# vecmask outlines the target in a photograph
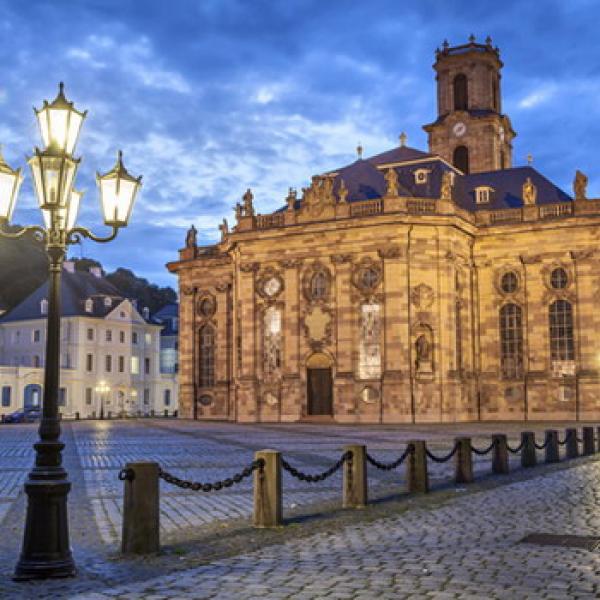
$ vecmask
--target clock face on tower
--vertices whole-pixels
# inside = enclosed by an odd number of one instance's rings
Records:
[[[452,130],[453,134],[457,137],[461,137],[465,134],[467,129],[466,125],[462,122],[458,122],[453,126]]]
[[[280,291],[281,287],[281,282],[278,277],[272,277],[266,281],[263,288],[264,292],[267,296],[271,297],[275,295]]]

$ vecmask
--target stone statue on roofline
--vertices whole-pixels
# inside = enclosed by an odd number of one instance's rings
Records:
[[[286,199],[287,205],[287,210],[292,212],[295,208],[295,206],[297,198],[297,192],[294,188],[290,187],[288,193],[288,195]]]
[[[229,231],[227,219],[224,218],[222,224],[219,225],[219,229],[221,233],[221,241],[223,241],[227,238]]]
[[[242,216],[254,216],[253,199],[253,195],[249,187],[244,194],[242,198],[243,202],[242,209]]]
[[[187,232],[186,237],[186,248],[195,248],[197,245],[197,231],[193,224]]]
[[[525,205],[531,205],[536,203],[537,195],[537,189],[528,176],[522,187],[522,195],[523,201]]]
[[[344,204],[347,202],[347,198],[349,191],[346,186],[344,181],[341,177],[340,179],[340,183],[338,189],[338,193],[339,203]]]
[[[392,197],[398,196],[398,176],[396,171],[394,168],[390,168],[386,171],[385,178],[387,185],[386,195],[389,196],[394,196]]]
[[[440,192],[440,200],[444,200],[451,201],[452,197],[453,174],[449,171],[445,171],[442,175],[441,185]]]
[[[574,195],[576,200],[583,200],[587,198],[587,193],[588,177],[584,173],[577,169],[575,176],[573,184]]]

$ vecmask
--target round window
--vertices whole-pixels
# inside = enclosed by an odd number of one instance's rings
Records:
[[[371,289],[377,286],[379,282],[379,271],[374,268],[370,267],[363,270],[360,275],[360,280],[363,287],[367,289]]]
[[[567,272],[562,268],[560,267],[553,270],[551,274],[551,284],[552,288],[557,289],[563,289],[567,287],[568,281],[568,277]]]
[[[198,306],[198,311],[202,317],[210,317],[214,314],[215,310],[215,304],[212,298],[208,297],[204,297],[206,298],[201,299]]]
[[[328,292],[328,283],[326,274],[321,271],[317,271],[312,277],[310,287],[311,297],[314,299],[321,299],[325,298]]]
[[[213,397],[206,395],[201,395],[198,401],[200,405],[205,406],[207,407],[212,405],[213,401]]]
[[[504,293],[512,293],[516,291],[518,287],[518,278],[515,272],[509,271],[502,276],[501,281],[501,288]]]

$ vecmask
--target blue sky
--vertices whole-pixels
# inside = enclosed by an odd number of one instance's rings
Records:
[[[589,175],[589,196],[600,197],[600,172],[596,146],[600,136],[600,47],[598,40],[599,4],[589,0],[474,2],[470,1],[218,0],[108,0],[0,1],[0,141],[11,166],[21,165],[39,138],[32,107],[54,98],[59,80],[65,81],[67,96],[89,112],[77,150],[84,157],[77,180],[87,192],[79,224],[102,230],[94,173],[112,168],[118,147],[123,149],[126,165],[133,174],[143,174],[145,184],[129,226],[116,241],[103,247],[89,242],[71,253],[97,258],[110,270],[123,265],[159,284],[177,286],[163,265],[175,258],[191,222],[199,229],[199,243],[216,242],[222,217],[231,219],[232,207],[247,187],[252,187],[258,212],[268,212],[282,205],[289,186],[306,187],[311,175],[352,162],[359,139],[368,156],[396,146],[400,131],[408,132],[408,145],[426,150],[426,137],[420,126],[435,118],[434,50],[447,38],[451,44],[464,43],[472,32],[480,42],[489,34],[501,49],[503,107],[518,134],[514,144],[514,164],[525,164],[528,152],[534,156],[534,166],[568,192],[577,167]],[[27,172],[14,220],[22,224],[40,221]]]

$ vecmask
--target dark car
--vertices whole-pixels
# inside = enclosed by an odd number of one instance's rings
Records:
[[[26,409],[20,410],[3,416],[2,422],[7,423],[30,423],[40,419],[41,415],[41,407],[32,407]]]

